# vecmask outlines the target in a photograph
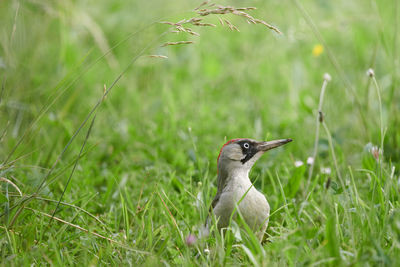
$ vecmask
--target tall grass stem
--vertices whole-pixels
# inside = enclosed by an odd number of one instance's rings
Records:
[[[320,124],[323,120],[323,115],[322,111],[323,101],[325,93],[326,88],[331,78],[329,74],[325,74],[324,76],[324,80],[322,85],[319,99],[318,112],[316,118],[316,128],[314,144],[314,148],[312,156],[313,160],[313,161],[310,165],[305,193],[307,194],[310,185],[314,167],[318,151],[319,134],[320,128]]]
[[[378,154],[378,160],[380,172],[379,173],[381,179],[382,177],[382,161],[384,149],[384,138],[385,132],[383,120],[383,110],[382,106],[381,89],[376,79],[375,74],[373,69],[368,69],[367,74],[372,80],[375,87],[378,98],[379,110],[380,130],[380,146]]]
[[[329,147],[331,151],[332,159],[333,160],[337,175],[340,181],[343,188],[343,190],[345,185],[341,175],[337,161],[337,159],[335,153],[333,144],[333,140],[331,134],[327,125],[325,122],[322,122],[322,124],[327,135],[328,139]]]

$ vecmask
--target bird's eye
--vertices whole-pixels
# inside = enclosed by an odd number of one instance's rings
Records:
[[[245,144],[243,145],[245,149],[247,149],[251,146],[247,143],[243,143]]]

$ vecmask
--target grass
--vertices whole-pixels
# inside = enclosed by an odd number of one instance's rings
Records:
[[[167,5],[162,1],[133,2],[118,0],[114,1],[9,1],[2,3],[0,31],[0,187],[0,243],[1,265],[185,265],[328,266],[399,266],[400,231],[399,178],[400,159],[399,76],[399,5],[396,0],[372,1],[292,1],[220,2],[225,5],[258,7],[247,12],[282,31],[280,35],[262,25],[248,24],[243,16],[218,15],[227,21],[222,26],[217,16],[208,16],[203,20],[218,27],[189,27],[201,36],[187,32],[169,33],[176,26],[154,22],[161,21],[176,22],[193,17],[192,9],[200,3],[177,0]],[[239,137],[263,139],[293,138],[294,142],[262,157],[250,173],[256,188],[265,194],[271,206],[271,215],[267,235],[268,242],[259,245],[254,235],[237,221],[227,233],[214,232],[208,239],[198,239],[216,189],[216,161],[220,147],[229,139]],[[316,149],[315,164],[308,187],[307,182],[310,169],[305,160],[313,154],[319,98],[324,72],[333,76],[325,90],[322,127]],[[315,45],[323,45],[322,54],[313,56],[312,50]],[[181,45],[162,45],[181,41],[194,42]],[[365,74],[370,67],[374,70],[373,78]],[[187,238],[191,235],[198,237],[194,244]],[[304,161],[302,166],[295,166],[295,161]]]

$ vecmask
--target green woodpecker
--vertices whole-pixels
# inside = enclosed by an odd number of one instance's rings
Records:
[[[253,230],[261,242],[268,224],[270,209],[268,202],[263,194],[256,189],[249,178],[249,172],[256,161],[267,151],[285,144],[292,141],[292,139],[284,139],[265,142],[260,142],[249,139],[234,139],[227,142],[221,149],[218,159],[218,165],[217,192],[210,208],[210,212],[215,214],[218,229],[227,228],[231,219],[235,220],[237,211],[239,211],[246,224]],[[210,217],[206,222],[206,228],[208,232],[210,224]]]

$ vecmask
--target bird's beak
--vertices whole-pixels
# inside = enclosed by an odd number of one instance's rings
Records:
[[[276,140],[264,142],[261,142],[257,143],[257,149],[258,151],[262,151],[264,152],[269,150],[283,145],[292,141],[292,139],[279,139],[281,140]]]

